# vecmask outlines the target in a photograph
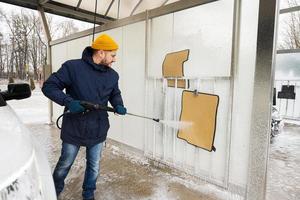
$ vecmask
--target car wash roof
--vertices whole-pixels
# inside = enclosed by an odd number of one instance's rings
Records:
[[[2,0],[4,2],[15,5],[32,9],[36,10],[43,9],[45,12],[58,15],[75,19],[92,23],[94,23],[95,9],[96,8],[96,23],[100,25],[113,21],[131,16],[145,11],[151,9],[157,8],[180,0]],[[95,7],[97,1],[97,7]]]

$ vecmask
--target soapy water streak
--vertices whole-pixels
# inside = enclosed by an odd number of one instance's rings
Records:
[[[169,127],[182,130],[190,128],[193,124],[193,122],[185,121],[178,121],[164,120],[160,120],[159,122]]]

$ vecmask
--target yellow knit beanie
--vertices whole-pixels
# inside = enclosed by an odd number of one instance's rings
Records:
[[[91,47],[94,49],[98,50],[102,50],[113,51],[118,49],[118,45],[110,36],[106,34],[101,34],[103,35],[98,36],[93,42]]]

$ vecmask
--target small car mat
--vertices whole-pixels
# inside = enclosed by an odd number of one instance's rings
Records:
[[[162,65],[162,69],[163,77],[167,78],[170,77],[175,77],[180,78],[184,76],[184,72],[183,68],[184,66],[184,62],[188,60],[189,54],[189,49],[188,49],[180,51],[169,53],[166,55]],[[177,87],[180,88],[186,88],[186,83],[187,80],[178,79],[177,82]],[[175,87],[175,80],[173,79],[169,79],[168,82],[168,87]],[[188,85],[190,83],[188,82],[187,82]]]

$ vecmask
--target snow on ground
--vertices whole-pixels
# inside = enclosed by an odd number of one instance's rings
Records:
[[[48,106],[48,100],[43,94],[37,82],[35,85],[36,87],[34,91],[32,91],[32,94],[30,98],[19,100],[11,100],[7,102],[14,110],[22,121],[24,123],[45,123],[49,122],[48,113],[49,113]],[[1,91],[7,90],[7,81],[2,79],[1,81],[0,79],[0,87]],[[18,80],[16,82],[26,82],[28,81],[24,81]]]

